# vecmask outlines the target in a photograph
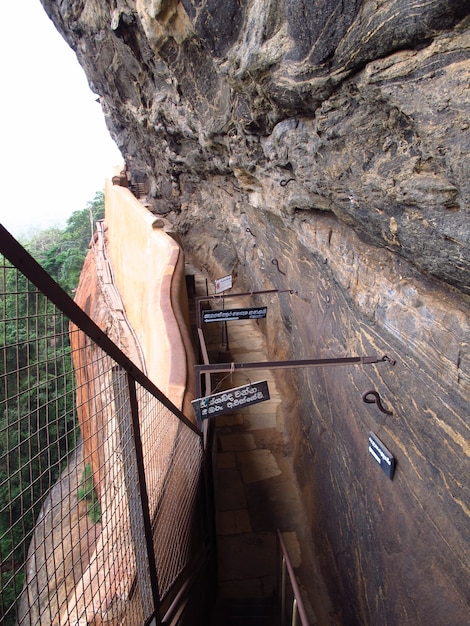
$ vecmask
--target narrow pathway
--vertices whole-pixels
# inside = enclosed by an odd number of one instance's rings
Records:
[[[334,624],[335,620],[330,619],[331,609],[323,582],[310,547],[307,529],[309,525],[302,508],[291,462],[283,435],[284,414],[282,401],[277,388],[274,375],[270,370],[237,371],[219,375],[218,383],[213,377],[212,392],[267,380],[271,399],[216,418],[216,443],[217,447],[215,481],[216,527],[217,531],[219,598],[223,600],[272,597],[276,590],[279,568],[276,529],[280,529],[292,563],[305,590],[304,597],[312,624]],[[226,340],[221,323],[206,323],[203,330],[211,362],[247,362],[268,360],[264,336],[256,321],[233,321],[227,323],[229,354],[226,353]],[[206,279],[201,275],[195,274],[196,295],[206,295]],[[254,303],[226,298],[225,308],[240,308]]]

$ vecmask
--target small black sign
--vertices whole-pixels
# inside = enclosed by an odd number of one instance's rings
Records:
[[[269,391],[267,381],[262,381],[235,388],[192,401],[193,408],[197,419],[200,421],[207,418],[214,417],[258,403],[270,399]]]
[[[395,459],[391,453],[377,437],[374,433],[370,432],[368,442],[369,446],[368,448],[369,452],[374,459],[381,467],[390,479],[393,479],[395,468]]]
[[[256,307],[258,308],[235,309],[211,310],[203,311],[203,322],[215,322],[226,321],[245,320],[249,320],[265,318],[267,314],[267,307]]]

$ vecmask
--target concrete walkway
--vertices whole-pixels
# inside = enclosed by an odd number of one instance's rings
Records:
[[[302,509],[300,497],[283,433],[284,411],[273,373],[268,370],[239,370],[212,378],[212,393],[263,380],[267,380],[271,399],[216,418],[216,459],[215,486],[219,595],[222,600],[272,597],[276,590],[279,568],[276,529],[280,529],[292,563],[305,591],[304,595],[311,624],[333,624],[329,617],[331,612],[325,589],[312,553],[306,530],[309,526]],[[256,321],[232,321],[227,323],[229,354],[224,354],[226,346],[222,323],[207,323],[202,327],[211,362],[251,362],[268,360],[264,337]],[[255,304],[227,298],[224,308],[241,308]],[[196,275],[196,295],[206,295],[206,283],[204,277]],[[220,302],[213,305],[222,308]]]

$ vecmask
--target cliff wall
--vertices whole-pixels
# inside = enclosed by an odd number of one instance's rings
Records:
[[[265,330],[273,359],[378,354],[392,355],[398,364],[297,371],[279,378],[291,416],[286,425],[310,523],[311,536],[319,554],[336,612],[331,622],[350,624],[466,624],[468,617],[469,434],[469,171],[469,4],[456,0],[357,0],[345,4],[326,0],[142,0],[41,2],[75,52],[101,102],[109,129],[134,176],[147,181],[152,212],[167,215],[181,238],[186,253],[214,279],[231,272],[238,289],[289,288],[294,294],[270,301]],[[368,453],[368,431],[373,431],[396,457],[397,469],[391,482]],[[364,391],[377,390],[392,416],[361,400]]]

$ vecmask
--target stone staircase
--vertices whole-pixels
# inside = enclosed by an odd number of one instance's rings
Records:
[[[278,586],[280,559],[277,543],[277,529],[280,530],[292,564],[307,591],[304,598],[307,603],[310,624],[328,624],[329,602],[322,578],[303,531],[308,527],[284,436],[285,409],[272,370],[243,370],[212,376],[212,393],[263,380],[268,382],[270,400],[215,418],[215,497],[218,564],[218,599],[211,626],[234,626],[239,625],[279,626]],[[221,323],[204,323],[203,331],[211,362],[251,362],[267,360],[267,349],[259,321],[227,321],[227,337]],[[206,296],[207,279],[196,271],[194,277],[194,295]],[[227,298],[225,308],[240,308],[254,303]],[[309,601],[312,597],[315,603],[315,613]]]
[[[275,599],[265,598],[251,598],[247,599],[226,599],[218,603],[215,610],[211,626],[280,626],[280,619],[279,608]]]

